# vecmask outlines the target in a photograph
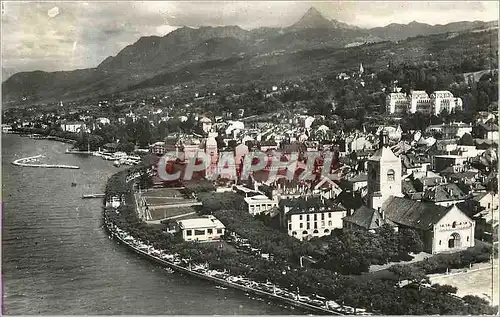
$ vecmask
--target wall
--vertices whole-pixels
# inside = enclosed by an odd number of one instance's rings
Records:
[[[314,237],[319,237],[329,235],[333,229],[339,228],[343,227],[342,219],[347,215],[347,211],[337,211],[333,212],[326,210],[324,212],[295,214],[287,216],[287,230],[289,235],[298,239],[301,240],[310,235]],[[309,216],[310,221],[307,221],[307,216]],[[314,216],[316,216],[316,220],[314,220]],[[309,222],[309,230],[307,225]],[[313,232],[317,229],[317,233]],[[307,234],[302,232],[307,231]]]
[[[474,240],[475,222],[469,218],[462,212],[457,207],[453,207],[434,227],[434,235],[433,248],[432,252],[433,254],[437,253],[462,250],[474,246]],[[458,234],[460,237],[460,246],[456,246],[453,248],[449,248],[448,242],[453,234]],[[455,223],[455,227],[453,227],[453,223]]]
[[[224,229],[220,229],[218,230],[222,230],[218,233],[216,228],[198,228],[196,230],[200,230],[205,232],[201,235],[197,235],[193,234],[195,233],[195,229],[183,229],[182,232],[182,236],[185,241],[190,241],[197,240],[201,241],[214,240],[219,240],[224,233]],[[187,235],[187,231],[188,231],[191,230],[191,235],[189,236]],[[212,229],[212,234],[208,233],[208,229]]]

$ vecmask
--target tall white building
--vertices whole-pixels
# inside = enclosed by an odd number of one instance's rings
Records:
[[[401,92],[397,92],[395,93],[391,93],[387,96],[386,101],[386,112],[390,114],[401,114],[405,113],[408,109],[408,98],[406,94]]]
[[[456,109],[462,109],[462,102],[461,98],[455,98],[451,92],[447,91],[436,91],[430,95],[431,102],[433,114],[438,115],[444,110],[451,112]]]
[[[412,90],[408,99],[409,99],[409,111],[412,113],[421,112],[430,114],[432,111],[431,100],[427,93],[423,91]]]
[[[411,113],[422,112],[420,113],[440,115],[444,108],[450,112],[456,109],[462,109],[462,102],[461,98],[455,98],[451,92],[447,91],[436,91],[429,96],[426,91],[418,90],[412,90],[409,96],[403,93],[397,92],[388,94],[386,98],[386,110],[388,114],[401,114],[407,111]]]

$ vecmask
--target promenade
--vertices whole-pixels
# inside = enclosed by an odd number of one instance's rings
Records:
[[[460,269],[452,270],[447,274],[435,274],[427,275],[432,283],[445,284],[457,287],[457,295],[461,297],[468,295],[474,295],[485,299],[493,305],[497,304],[499,299],[499,260],[494,258],[493,265],[493,271],[491,261],[486,263],[479,263],[472,265],[472,267],[468,269]]]

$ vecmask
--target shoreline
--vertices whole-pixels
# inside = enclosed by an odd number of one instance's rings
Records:
[[[329,309],[322,307],[309,304],[308,303],[271,293],[258,289],[245,286],[223,279],[201,273],[155,256],[146,251],[140,249],[125,241],[116,230],[114,230],[115,225],[110,222],[105,216],[104,218],[104,227],[111,237],[119,241],[119,244],[125,245],[128,249],[141,256],[156,263],[182,273],[209,281],[219,285],[225,286],[252,294],[259,295],[272,300],[283,302],[292,306],[324,315],[353,315],[346,312],[342,312]]]
[[[13,131],[5,134],[13,134],[18,135],[22,137],[29,137],[30,139],[41,140],[48,140],[60,142],[68,144],[72,144],[76,143],[76,141],[71,139],[68,139],[60,137],[48,135],[49,136],[39,135],[36,137],[32,137],[37,133],[18,131]]]
[[[163,250],[155,251],[160,255],[156,256],[149,252],[149,249],[155,249],[139,240],[140,247],[135,246],[131,243],[127,242],[122,236],[131,237],[128,233],[118,227],[107,218],[106,207],[103,205],[103,218],[104,224],[103,226],[112,238],[117,240],[131,251],[149,260],[161,265],[182,273],[209,281],[219,285],[225,286],[249,293],[262,296],[269,299],[285,303],[298,308],[323,315],[356,315],[356,313],[350,313],[341,307],[329,308],[327,302],[331,302],[326,299],[323,302],[323,306],[313,305],[300,300],[298,296],[290,292],[286,291],[286,293],[294,295],[293,298],[281,296],[273,292],[269,292],[259,289],[235,283],[226,279],[218,278],[209,274],[205,274],[192,270],[190,266],[187,268],[166,260],[161,257]],[[125,181],[128,183],[138,177],[138,173],[130,176]],[[141,250],[141,248],[147,247],[147,251]],[[375,315],[372,313],[363,313],[366,315]],[[217,273],[222,274],[222,272]]]

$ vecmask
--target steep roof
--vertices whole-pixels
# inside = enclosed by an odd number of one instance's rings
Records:
[[[414,228],[425,230],[429,230],[453,207],[445,207],[433,204],[434,203],[421,202],[405,198],[395,197],[390,197],[384,204],[383,208],[386,218],[395,223]]]
[[[441,184],[431,188],[426,191],[424,195],[424,198],[431,201],[436,202],[450,201],[459,200],[465,199],[467,195],[454,183],[444,183],[446,184]]]
[[[390,150],[390,148],[384,146],[380,148],[367,160],[372,161],[396,161],[400,159]]]
[[[382,218],[381,214],[378,211],[366,206],[367,205],[363,205],[357,209],[351,216],[344,217],[343,220],[354,224],[368,230],[378,228],[386,222]]]

